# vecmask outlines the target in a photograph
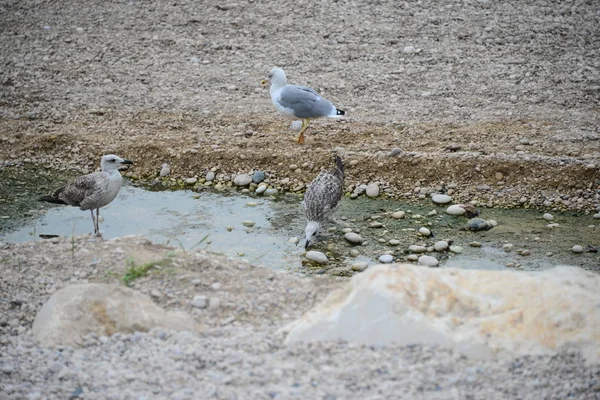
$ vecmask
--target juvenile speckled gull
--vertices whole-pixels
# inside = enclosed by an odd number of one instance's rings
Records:
[[[304,132],[308,126],[310,119],[325,117],[338,118],[346,114],[346,112],[335,107],[330,101],[323,98],[315,91],[311,88],[303,86],[289,85],[284,71],[280,68],[273,68],[269,73],[267,78],[261,82],[264,84],[271,82],[270,95],[273,103],[278,112],[286,116],[293,118],[302,118],[302,125],[298,139],[299,144],[304,143]]]
[[[60,204],[65,204],[78,207],[82,210],[90,210],[92,219],[94,226],[94,233],[100,236],[99,225],[99,209],[111,203],[116,197],[122,185],[122,177],[118,169],[127,164],[133,164],[133,162],[128,160],[123,159],[115,155],[106,155],[101,158],[101,171],[81,176],[71,183],[57,189],[49,196],[43,196],[39,200]],[[94,218],[94,209],[96,209],[96,215]]]
[[[302,203],[307,220],[307,224],[305,230],[306,237],[305,250],[309,246],[311,239],[317,235],[321,227],[326,221],[335,211],[339,205],[344,189],[344,168],[342,160],[339,156],[335,156],[336,167],[320,173],[309,185],[306,192]]]

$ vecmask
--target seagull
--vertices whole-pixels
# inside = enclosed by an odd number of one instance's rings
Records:
[[[307,129],[310,119],[325,117],[339,118],[347,113],[343,110],[337,109],[330,101],[323,98],[314,90],[308,87],[302,86],[288,85],[285,73],[281,68],[273,68],[269,73],[267,78],[260,83],[264,84],[271,83],[270,94],[273,103],[278,112],[285,116],[293,118],[302,118],[302,124],[298,140],[298,144],[304,143],[304,131]]]
[[[115,155],[106,155],[101,158],[101,172],[97,172],[81,176],[71,183],[57,189],[49,196],[43,196],[38,200],[59,204],[66,204],[72,206],[77,206],[82,210],[90,210],[92,219],[94,226],[94,234],[100,237],[99,224],[99,209],[107,205],[113,201],[119,192],[122,184],[122,177],[118,169],[127,164],[133,164],[133,162],[119,157]],[[96,209],[96,216],[94,217],[93,209]]]
[[[168,164],[166,163],[164,163],[161,168],[160,173],[159,172],[160,177],[166,177],[166,176],[170,175],[170,168]]]
[[[344,189],[344,167],[341,157],[335,156],[336,167],[320,173],[310,184],[305,194],[302,204],[307,220],[307,224],[305,230],[306,238],[305,249],[307,249],[313,237],[317,235],[322,225],[337,208],[341,199]]]

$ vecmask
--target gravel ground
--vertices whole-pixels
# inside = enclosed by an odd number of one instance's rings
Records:
[[[348,170],[347,184],[379,182],[395,197],[414,198],[416,188],[439,187],[444,191],[452,184],[458,201],[474,200],[491,206],[542,207],[591,211],[600,208],[599,176],[600,160],[600,53],[599,16],[594,1],[561,2],[533,1],[526,4],[487,1],[449,2],[425,0],[417,4],[390,1],[361,4],[345,1],[310,3],[286,1],[203,4],[186,0],[173,3],[153,2],[61,2],[60,8],[50,1],[12,1],[0,4],[0,142],[0,159],[94,169],[102,152],[113,152],[138,160],[133,175],[148,178],[156,175],[164,161],[171,163],[174,178],[201,176],[212,167],[229,174],[260,168],[268,171],[277,185],[292,189],[310,181],[317,169],[329,165],[330,150],[341,148],[359,163]],[[292,83],[312,85],[350,114],[346,122],[318,121],[310,128],[307,146],[292,146],[293,134],[286,134],[289,121],[277,115],[259,82],[273,65],[284,66]],[[397,146],[405,151],[398,157],[386,157]]]
[[[327,276],[303,277],[248,265],[206,252],[185,253],[150,243],[143,238],[131,237],[104,242],[85,237],[1,246],[0,253],[2,264],[0,313],[0,399],[165,399],[285,399],[289,398],[344,399],[434,398],[439,399],[561,399],[565,398],[600,399],[600,365],[586,365],[580,355],[566,351],[551,357],[531,357],[481,362],[469,360],[449,350],[418,346],[369,347],[344,343],[298,344],[285,346],[279,329],[306,311],[346,280]],[[87,281],[119,283],[129,258],[139,263],[170,258],[169,263],[134,282],[133,288],[150,294],[157,303],[168,309],[188,311],[208,329],[200,336],[157,329],[147,333],[117,334],[111,337],[87,336],[82,348],[41,348],[31,337],[30,328],[37,311],[54,291],[66,285]],[[220,307],[213,309],[195,309],[189,304],[196,294],[220,299]]]

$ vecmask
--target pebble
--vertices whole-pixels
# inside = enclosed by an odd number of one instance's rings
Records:
[[[503,249],[506,253],[507,252],[513,251],[512,250],[514,246],[513,244],[507,243],[509,244],[505,244],[503,245]]]
[[[359,272],[364,270],[368,267],[368,263],[366,262],[358,262],[351,265],[351,269],[354,271],[359,271]]]
[[[419,233],[424,236],[429,237],[431,235],[431,231],[427,228],[426,227],[422,227],[420,228],[419,229]]]
[[[466,210],[462,207],[458,205],[452,205],[447,208],[446,213],[450,215],[459,216],[465,214]]]
[[[253,227],[256,223],[254,221],[248,220],[246,220],[242,222],[242,226],[243,225],[247,227]]]
[[[267,185],[263,185],[265,184],[261,185],[254,191],[256,192],[254,193],[261,194],[267,190]]]
[[[399,148],[393,148],[390,153],[390,157],[395,157],[403,153],[404,153],[403,149]]]
[[[484,220],[480,218],[473,218],[468,221],[467,226],[469,230],[473,231],[477,231],[488,230],[492,228],[492,226],[489,222]]]
[[[439,252],[447,250],[449,245],[448,242],[444,241],[437,241],[434,245],[434,250]]]
[[[407,256],[407,260],[410,261],[417,261],[419,257],[418,256],[414,254],[411,254]]]
[[[433,216],[437,215],[437,211],[435,210],[430,211],[427,215],[429,216]]]
[[[299,238],[297,237],[293,237],[288,240],[290,243],[294,243],[295,244],[299,242]]]
[[[185,183],[189,185],[193,185],[193,184],[197,183],[198,179],[194,177],[190,177],[192,178],[187,178],[185,181]]]
[[[361,244],[365,241],[364,240],[361,236],[356,233],[352,232],[349,232],[344,235],[344,238],[351,243],[356,244]]]
[[[162,298],[162,294],[157,290],[156,289],[152,289],[150,293],[151,297],[158,299]]]
[[[368,185],[366,189],[366,195],[371,198],[374,198],[378,196],[380,191],[379,186],[376,184],[370,184],[372,185]]]
[[[344,233],[348,233],[353,231],[353,229],[348,227],[349,228],[343,228],[342,231]]]
[[[462,246],[456,245],[452,245],[454,246],[450,246],[449,249],[452,252],[458,254],[462,253],[463,249]]]
[[[414,253],[422,253],[426,252],[426,248],[425,246],[415,245],[411,245],[409,248],[410,251]]]
[[[416,48],[413,46],[407,46],[403,48],[403,53],[410,54],[414,53],[416,52]]]
[[[302,121],[298,120],[294,120],[296,121],[291,122],[290,126],[290,130],[296,131],[300,131],[300,130],[302,127]]]
[[[308,251],[305,256],[307,259],[313,262],[323,265],[327,264],[329,261],[327,257],[324,253],[317,251]]]
[[[555,219],[554,218],[553,215],[549,213],[545,213],[544,215],[543,213],[543,219],[547,221],[551,221]]]
[[[258,170],[254,172],[252,176],[252,182],[257,183],[257,184],[262,182],[265,178],[265,174],[262,170]]]
[[[572,248],[572,251],[575,253],[582,253],[583,251],[583,250],[582,246],[578,245],[574,245]]]
[[[169,175],[170,173],[170,168],[168,164],[166,163],[165,162],[162,166],[160,173],[160,177],[165,177]]]
[[[522,250],[520,253],[521,256],[527,256],[531,255],[531,251],[529,250]]]
[[[278,194],[278,190],[274,188],[268,188],[270,189],[266,189],[264,193],[267,195],[276,195]]]
[[[191,302],[191,306],[195,308],[203,309],[207,308],[209,304],[209,299],[205,296],[194,296],[193,300]]]
[[[600,219],[600,213],[597,213],[593,215],[593,219]]]
[[[453,198],[447,195],[439,194],[437,194],[432,196],[432,201],[437,204],[446,204],[451,202]]]
[[[249,185],[252,181],[252,178],[247,174],[239,174],[241,175],[236,175],[236,177],[234,179],[234,184],[238,186],[245,186]]]
[[[418,264],[423,266],[432,267],[436,267],[439,265],[439,261],[434,257],[425,255],[418,257]]]
[[[392,216],[395,219],[401,219],[405,218],[406,213],[403,211],[397,211],[393,213]]]
[[[384,225],[380,222],[372,222],[369,226],[369,228],[382,228],[383,226]]]
[[[472,247],[474,247],[478,248],[482,247],[482,243],[475,241],[471,242],[468,244]]]
[[[398,246],[400,243],[400,241],[396,239],[392,239],[388,241],[389,245],[396,246]]]
[[[379,257],[379,262],[384,263],[392,263],[394,260],[393,256],[388,254],[385,254]]]
[[[350,250],[350,254],[352,257],[356,257],[361,253],[358,250],[354,249]]]

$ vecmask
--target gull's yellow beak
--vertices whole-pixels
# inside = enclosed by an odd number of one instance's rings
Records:
[[[261,82],[262,85],[265,85],[269,82],[268,79],[263,79]]]

